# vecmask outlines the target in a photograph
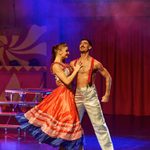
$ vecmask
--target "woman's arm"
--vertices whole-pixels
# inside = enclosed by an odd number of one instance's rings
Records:
[[[74,67],[74,71],[73,72],[70,76],[66,76],[63,70],[59,64],[54,64],[52,67],[53,73],[57,75],[56,76],[65,84],[68,85],[72,82],[80,68],[82,67],[81,63],[79,63],[75,66]]]

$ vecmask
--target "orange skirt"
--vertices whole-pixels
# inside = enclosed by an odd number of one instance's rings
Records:
[[[43,99],[41,103],[37,105],[24,114],[25,118],[28,119],[28,122],[33,125],[41,128],[41,130],[49,136],[53,138],[59,138],[67,140],[74,140],[78,139],[82,137],[83,133],[77,111],[74,99],[74,96],[71,90],[66,87],[67,86],[62,85],[57,88],[49,95]]]

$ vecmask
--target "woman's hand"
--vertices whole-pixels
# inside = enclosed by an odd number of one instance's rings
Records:
[[[84,66],[82,65],[81,61],[78,61],[74,67],[74,71],[77,71],[77,73],[80,69],[81,68]]]

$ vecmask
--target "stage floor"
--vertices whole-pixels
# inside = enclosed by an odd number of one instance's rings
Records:
[[[110,130],[111,135],[113,143],[114,143],[115,150],[150,150],[150,126],[149,128],[150,122],[150,116],[144,117],[123,116],[105,116],[106,120],[107,123]],[[17,140],[17,131],[13,131],[9,130],[7,136],[4,135],[4,132],[1,128],[0,133],[0,150],[51,150],[58,150],[55,148],[53,148],[48,145],[44,144],[40,144],[27,134],[26,137],[23,137],[19,140]],[[86,116],[83,121],[83,127],[85,131],[85,150],[100,150],[98,143],[91,125],[88,118]]]

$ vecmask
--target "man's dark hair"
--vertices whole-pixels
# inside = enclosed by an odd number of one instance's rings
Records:
[[[88,38],[84,38],[82,39],[81,40],[81,41],[86,40],[93,49],[93,45],[91,41],[92,40],[86,39]]]

